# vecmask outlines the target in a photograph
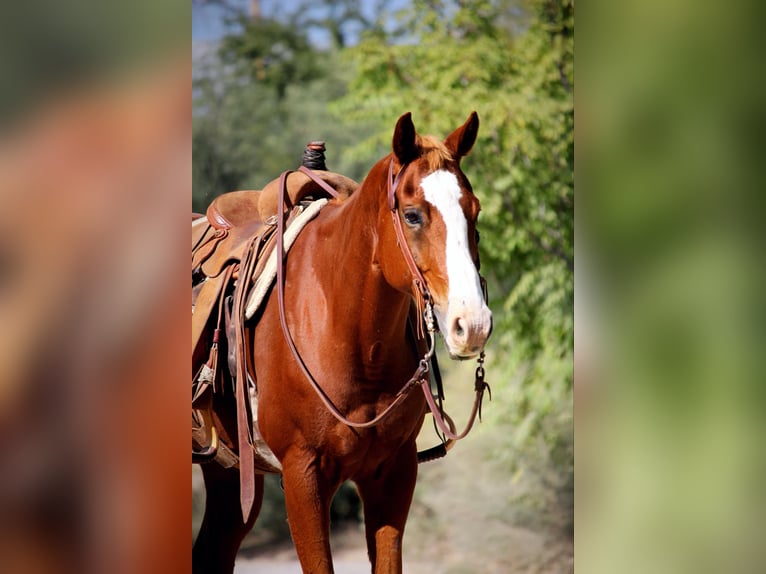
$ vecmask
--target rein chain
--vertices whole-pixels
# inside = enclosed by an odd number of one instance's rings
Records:
[[[404,164],[395,178],[393,178],[393,159],[389,165],[388,190],[388,206],[391,211],[398,244],[413,278],[413,293],[418,313],[418,339],[422,340],[427,332],[429,347],[411,378],[399,390],[390,404],[376,417],[366,422],[354,422],[345,417],[334,404],[311,374],[296,347],[287,323],[284,305],[284,246],[283,239],[285,220],[285,200],[287,176],[294,171],[286,171],[281,174],[279,183],[276,249],[277,255],[277,292],[280,321],[285,339],[301,370],[315,392],[328,410],[338,421],[352,428],[369,428],[377,425],[391,413],[409,394],[413,388],[420,385],[436,424],[448,439],[444,445],[448,450],[452,442],[464,438],[472,428],[477,414],[480,418],[484,391],[490,388],[484,380],[484,351],[480,355],[476,372],[475,389],[476,395],[472,411],[465,429],[456,435],[453,421],[435,402],[430,387],[428,374],[430,370],[429,364],[435,352],[435,334],[437,329],[433,314],[433,301],[423,276],[416,264],[405,238],[400,218],[397,212],[395,191],[408,164]],[[302,166],[298,169],[337,199],[338,193],[306,167]]]

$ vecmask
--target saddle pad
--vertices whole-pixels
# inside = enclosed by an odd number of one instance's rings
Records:
[[[276,276],[277,266],[277,254],[275,248],[270,254],[261,274],[257,278],[255,284],[250,293],[245,311],[245,319],[251,319],[259,308],[263,301]],[[306,224],[318,215],[319,211],[328,203],[328,199],[322,198],[311,203],[298,214],[285,231],[283,239],[284,245],[284,254],[286,255],[297,237]]]

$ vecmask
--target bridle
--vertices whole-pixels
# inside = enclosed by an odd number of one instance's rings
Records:
[[[448,449],[452,442],[465,437],[472,427],[478,413],[480,418],[484,390],[489,390],[489,386],[484,380],[484,352],[479,356],[475,386],[476,396],[469,420],[463,432],[456,434],[454,424],[448,415],[437,405],[431,392],[429,379],[430,363],[435,351],[435,335],[437,328],[433,313],[433,301],[425,280],[417,266],[404,234],[400,217],[397,210],[396,191],[408,164],[403,165],[395,177],[393,177],[393,158],[389,164],[387,183],[387,199],[397,237],[397,241],[413,279],[413,295],[417,308],[419,341],[428,336],[428,349],[420,360],[417,369],[397,393],[390,404],[377,416],[366,422],[351,421],[340,412],[309,371],[296,347],[287,324],[284,306],[284,245],[283,238],[286,215],[285,210],[285,200],[287,176],[294,171],[282,172],[279,183],[276,249],[277,253],[277,292],[280,321],[285,339],[300,369],[323,404],[338,421],[352,428],[370,428],[380,423],[403,401],[416,386],[420,385],[435,421],[448,440],[445,445]],[[338,198],[338,193],[310,170],[302,166],[298,169],[310,178],[332,196]]]
[[[417,265],[405,237],[400,217],[397,208],[396,190],[409,164],[403,164],[395,178],[393,174],[393,158],[389,163],[387,183],[387,204],[392,216],[394,229],[397,237],[397,243],[404,258],[412,277],[413,287],[412,294],[416,302],[418,321],[418,338],[422,338],[424,333],[423,328],[423,322],[428,322],[427,315],[433,324],[433,300],[424,277]],[[434,333],[436,328],[432,328],[428,333]],[[431,347],[433,347],[433,337],[431,337]]]
[[[421,363],[426,359],[426,370],[424,374],[428,373],[428,363],[433,355],[435,343],[435,334],[438,329],[434,321],[433,308],[433,301],[425,279],[416,264],[408,243],[405,237],[397,206],[396,190],[409,164],[403,164],[395,178],[393,174],[393,159],[389,162],[387,200],[397,238],[397,242],[406,262],[413,279],[413,292],[418,312],[418,334],[422,338],[424,325],[429,341],[429,349]],[[488,391],[491,401],[491,390],[488,383],[484,380],[485,372],[483,365],[485,358],[484,350],[479,355],[475,378],[475,399],[471,414],[464,430],[456,435],[454,425],[441,406],[436,404],[428,379],[421,382],[421,387],[424,393],[428,406],[437,425],[447,438],[454,441],[464,438],[470,431],[477,415],[481,418],[481,409],[484,391]],[[485,301],[488,299],[485,279],[480,274],[480,281]]]

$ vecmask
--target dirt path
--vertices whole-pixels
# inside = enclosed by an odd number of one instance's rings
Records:
[[[301,574],[302,570],[297,560],[283,560],[267,558],[261,559],[241,559],[237,561],[234,572],[236,574]],[[336,574],[362,574],[370,572],[370,564],[366,559],[360,560],[339,558],[334,561],[334,569]],[[434,574],[434,569],[425,564],[416,564],[406,563],[403,570],[409,574]]]
[[[267,559],[254,559],[248,560],[238,561],[235,567],[234,574],[301,574],[302,571],[298,562],[293,560],[287,561]],[[370,567],[368,562],[348,561],[334,561],[335,574],[358,574],[370,571]]]
[[[364,536],[360,527],[349,527],[333,533],[331,541],[333,549],[333,563],[336,574],[362,574],[370,572],[371,568],[367,556]],[[262,556],[255,555],[251,556],[242,553],[238,556],[234,572],[236,574],[301,574],[302,572],[293,547],[289,545]],[[410,574],[439,574],[431,565],[421,562],[414,562],[405,560],[404,571]]]

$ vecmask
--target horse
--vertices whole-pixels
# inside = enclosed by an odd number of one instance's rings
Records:
[[[257,426],[280,465],[290,532],[303,572],[333,573],[329,532],[331,499],[344,480],[354,481],[362,501],[368,554],[374,574],[402,573],[402,536],[415,488],[418,465],[416,439],[425,418],[428,397],[407,391],[424,376],[424,361],[412,341],[411,310],[413,299],[432,310],[451,359],[481,358],[492,327],[492,316],[485,299],[479,273],[477,218],[481,206],[459,164],[475,144],[480,121],[475,111],[445,139],[417,134],[410,112],[397,119],[390,153],[377,162],[357,189],[345,200],[330,201],[295,241],[279,272],[283,273],[258,315],[247,349],[257,385]],[[202,466],[207,496],[203,522],[193,549],[194,572],[232,572],[239,544],[256,521],[263,497],[263,474],[242,481],[237,470],[210,463]],[[213,417],[221,442],[236,450],[237,423],[232,393],[219,393],[213,398]]]

